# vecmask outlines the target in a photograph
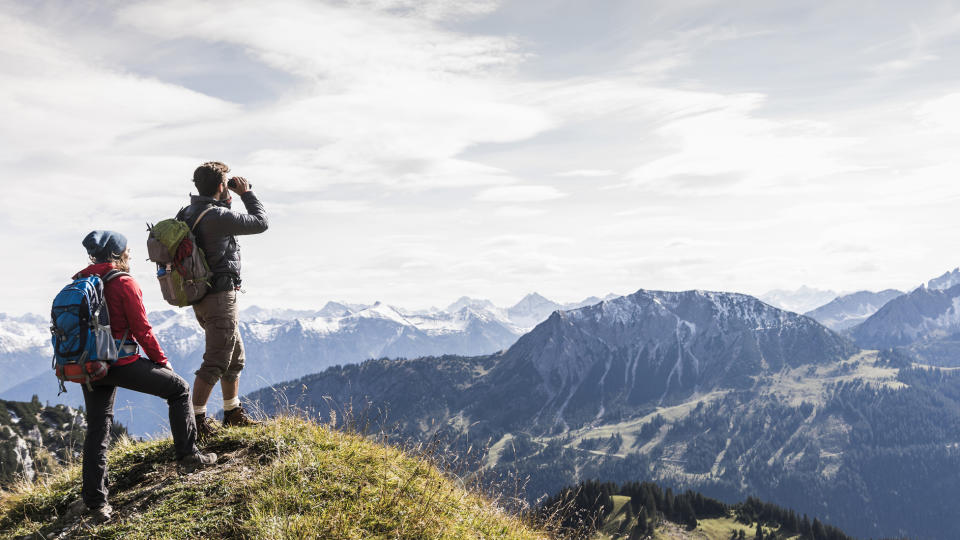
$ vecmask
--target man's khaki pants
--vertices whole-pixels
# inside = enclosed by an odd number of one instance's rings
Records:
[[[201,366],[195,373],[199,378],[212,385],[221,379],[232,381],[237,379],[244,366],[244,349],[238,326],[237,292],[232,290],[209,294],[193,306],[196,318],[206,335],[206,346]]]

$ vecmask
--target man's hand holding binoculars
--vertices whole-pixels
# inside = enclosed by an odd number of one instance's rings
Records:
[[[241,177],[231,177],[227,183],[228,188],[238,194],[238,195],[242,195],[251,189],[252,189],[252,184],[248,182],[245,178]]]

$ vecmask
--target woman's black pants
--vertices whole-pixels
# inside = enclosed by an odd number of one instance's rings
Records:
[[[82,498],[88,508],[98,508],[108,501],[107,456],[116,390],[120,387],[157,396],[167,400],[169,407],[169,420],[177,459],[197,452],[196,442],[197,432],[189,392],[189,385],[184,379],[169,369],[162,368],[148,359],[142,357],[130,364],[111,367],[106,377],[91,384],[92,390],[82,385],[87,415],[87,430],[84,443],[82,471]]]

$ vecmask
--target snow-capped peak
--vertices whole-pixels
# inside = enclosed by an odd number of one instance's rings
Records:
[[[0,352],[11,352],[24,349],[47,346],[50,342],[50,333],[48,329],[49,321],[41,319],[29,318],[27,316],[14,318],[4,315],[4,319],[0,319]]]
[[[463,296],[448,306],[445,311],[452,313],[458,312],[465,307],[473,307],[483,309],[497,310],[497,308],[490,300],[484,299],[477,299]]]
[[[930,280],[927,282],[926,287],[929,289],[943,290],[948,289],[960,283],[960,268],[955,268],[954,270],[949,271],[938,277]]]
[[[148,318],[155,332],[165,332],[175,327],[183,327],[191,329],[199,329],[200,327],[192,310],[167,310],[163,311],[152,312],[148,314]]]
[[[555,309],[560,305],[544,297],[536,292],[534,292],[527,295],[516,304],[509,309],[512,311],[523,311],[527,312],[535,310],[551,307]]]
[[[316,313],[319,315],[325,317],[339,317],[348,316],[365,308],[366,306],[351,305],[346,303],[333,301],[329,301]]]
[[[350,316],[350,318],[368,318],[389,320],[405,326],[413,326],[411,322],[398,310],[379,301],[372,305]]]

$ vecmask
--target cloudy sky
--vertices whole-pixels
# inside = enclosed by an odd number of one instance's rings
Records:
[[[5,249],[0,313],[46,312],[53,295],[86,260],[79,240],[92,228],[111,228],[128,235],[149,310],[164,307],[145,250],[145,224],[170,217],[189,199],[192,169],[205,160],[221,160],[251,180],[269,212],[272,227],[264,234],[242,239],[247,305],[311,308],[333,299],[360,302],[379,300],[406,307],[444,306],[463,294],[507,305],[534,290],[561,302],[642,288],[733,290],[752,293],[804,285],[839,290],[909,288],[960,264],[960,6],[958,2],[656,1],[491,0],[189,1],[0,2],[0,235]]]

